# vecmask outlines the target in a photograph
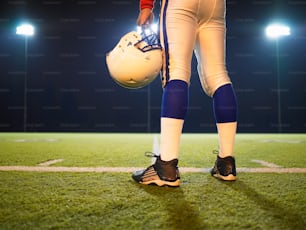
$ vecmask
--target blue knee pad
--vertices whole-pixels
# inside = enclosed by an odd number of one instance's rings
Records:
[[[164,89],[162,100],[161,115],[161,117],[174,118],[178,119],[182,119],[184,120],[187,113],[189,100],[189,88],[188,84],[184,81],[180,80],[171,80],[171,81],[167,83]]]
[[[216,122],[217,123],[236,122],[238,114],[237,109],[237,101],[235,93],[231,84],[226,84],[228,85],[224,85],[217,89],[213,96],[213,106],[214,114]]]

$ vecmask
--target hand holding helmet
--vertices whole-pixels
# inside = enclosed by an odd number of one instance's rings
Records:
[[[147,8],[145,8],[141,10],[137,19],[137,24],[140,26],[147,25],[151,24],[154,19],[154,15],[151,9]]]

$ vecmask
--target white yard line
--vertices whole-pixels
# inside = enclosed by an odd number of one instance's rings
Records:
[[[268,162],[261,160],[254,160],[256,159],[250,161],[253,162],[261,164],[263,166],[273,168],[278,168],[282,167],[273,163]]]
[[[122,172],[125,173],[129,172],[133,172],[137,170],[143,169],[144,168],[130,167],[56,167],[34,166],[0,166],[0,171],[16,171],[39,172],[93,172],[97,173],[110,172],[114,172],[118,173]],[[237,172],[258,173],[306,173],[306,168],[281,168],[237,168]],[[199,173],[197,172],[208,173],[211,168],[202,168],[184,167],[180,167],[179,170],[183,173]]]
[[[152,147],[152,153],[153,153],[158,156],[160,155],[159,142],[158,135],[154,135]],[[156,161],[156,157],[152,156],[151,163],[152,164],[154,164]]]
[[[63,159],[53,159],[55,160],[50,160],[41,163],[37,166],[0,166],[0,171],[13,171],[36,172],[86,172],[103,173],[105,172],[128,173],[143,169],[144,168],[130,167],[64,167],[62,166],[54,167],[50,165],[63,161]],[[255,160],[255,159],[251,161],[261,164],[261,165],[266,167],[256,168],[237,168],[237,172],[256,173],[306,173],[306,168],[284,168],[278,165],[268,162],[260,160]],[[206,168],[184,167],[180,167],[179,170],[183,173],[209,173],[211,168]],[[159,155],[160,154],[159,150],[159,146],[158,135],[154,135],[152,147],[152,152]],[[18,141],[24,141],[23,139]]]
[[[160,155],[159,142],[158,135],[154,135],[153,143],[152,148],[152,152],[156,154],[156,155]]]
[[[50,160],[43,162],[37,165],[40,166],[49,166],[53,164],[58,163],[63,161],[63,159],[53,159],[55,160]]]

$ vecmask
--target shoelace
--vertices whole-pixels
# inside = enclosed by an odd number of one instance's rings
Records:
[[[212,153],[218,155],[219,154],[219,150],[213,150]]]
[[[147,151],[143,154],[147,157],[151,157],[150,158],[154,157],[157,158],[158,156],[158,155],[152,152],[148,151]]]
[[[151,165],[155,164],[156,161],[159,156],[159,155],[156,154],[152,152],[148,151],[144,153],[145,156],[151,158]]]

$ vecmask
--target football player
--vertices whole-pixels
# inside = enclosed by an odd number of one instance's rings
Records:
[[[226,4],[225,0],[162,0],[160,16],[160,38],[163,49],[163,60],[162,79],[163,91],[161,111],[160,155],[156,156],[156,162],[147,168],[133,173],[132,178],[137,182],[144,184],[155,184],[159,186],[180,186],[180,178],[178,163],[179,148],[182,130],[188,108],[189,94],[189,86],[191,74],[191,59],[194,52],[198,63],[198,72],[203,89],[208,96],[212,98],[214,115],[217,127],[219,148],[217,158],[214,166],[211,170],[211,175],[223,180],[232,181],[236,179],[236,168],[233,153],[237,124],[237,99],[225,65],[225,18]],[[140,0],[140,12],[136,23],[141,26],[149,25],[154,19],[153,11],[155,0]]]

